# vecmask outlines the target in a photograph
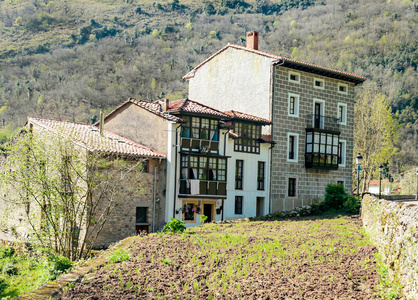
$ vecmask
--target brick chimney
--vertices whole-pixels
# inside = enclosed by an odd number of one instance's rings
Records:
[[[167,111],[169,108],[169,99],[163,99],[162,102],[162,107],[163,111]]]
[[[247,32],[246,39],[246,47],[251,49],[258,50],[258,43],[259,33],[256,31],[249,31],[251,32]]]

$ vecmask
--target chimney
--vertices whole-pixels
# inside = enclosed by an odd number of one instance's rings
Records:
[[[103,136],[103,129],[104,123],[103,125],[104,121],[104,113],[102,108],[100,111],[99,129],[100,136]]]
[[[163,99],[163,102],[162,107],[163,111],[167,111],[169,108],[169,99]]]
[[[256,31],[249,31],[251,32],[247,32],[246,41],[246,47],[251,49],[258,50],[258,43],[259,33]]]

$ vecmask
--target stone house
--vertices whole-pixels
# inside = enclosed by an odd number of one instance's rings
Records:
[[[253,31],[247,33],[247,47],[232,44],[228,44],[198,65],[183,77],[189,82],[189,98],[219,110],[238,110],[244,113],[253,113],[272,122],[272,126],[263,128],[263,133],[269,134],[276,144],[271,150],[270,178],[271,184],[270,198],[271,204],[270,212],[290,210],[298,206],[309,204],[317,198],[322,198],[327,183],[342,183],[347,191],[351,191],[352,183],[353,134],[354,110],[354,87],[366,81],[365,77],[296,60],[258,50],[259,32]],[[256,169],[247,168],[251,173]]]
[[[81,160],[94,153],[98,154],[109,162],[109,171],[118,174],[120,170],[110,164],[117,158],[136,167],[140,161],[141,170],[133,167],[131,172],[136,172],[135,179],[139,180],[139,192],[134,194],[125,192],[127,183],[123,181],[117,186],[121,191],[113,209],[95,242],[94,248],[101,248],[106,247],[110,244],[129,236],[135,235],[141,231],[151,232],[164,227],[165,199],[163,195],[164,184],[159,184],[165,181],[165,155],[155,150],[113,133],[91,125],[37,118],[28,118],[25,129],[30,132],[32,139],[43,139],[55,142],[54,136],[61,136],[73,143],[75,151],[81,154]],[[27,231],[26,216],[32,208],[22,205],[14,205],[5,216],[7,228],[15,228],[14,236],[25,237]],[[3,199],[0,203],[0,209],[4,212],[9,204]],[[97,195],[93,193],[93,199],[84,199],[93,205],[96,201]],[[3,233],[1,239],[10,239],[14,237]],[[104,210],[100,206],[96,211],[99,215]],[[103,201],[99,203],[104,207],[107,203]],[[83,228],[80,228],[80,234],[83,234]],[[46,161],[46,169],[50,162]]]
[[[270,127],[271,121],[260,117],[231,110],[221,111],[188,99],[177,100],[170,102],[168,100],[152,102],[130,99],[105,117],[104,122],[105,128],[147,146],[162,152],[166,155],[166,172],[165,194],[166,203],[165,216],[166,223],[172,218],[182,219],[188,227],[200,224],[199,216],[203,214],[208,217],[208,221],[219,221],[267,214],[270,209],[268,200],[270,185],[269,181],[270,149],[272,142],[270,136],[262,134],[262,128]]]

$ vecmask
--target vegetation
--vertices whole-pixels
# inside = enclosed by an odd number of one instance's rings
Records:
[[[108,260],[111,263],[115,263],[124,261],[129,260],[130,256],[128,252],[124,249],[119,249],[115,251],[110,255],[110,256]]]
[[[159,298],[179,299],[196,298],[201,299],[240,298],[257,298],[261,295],[275,299],[286,297],[294,299],[336,298],[343,299],[371,298],[378,291],[379,277],[374,256],[376,249],[363,235],[360,221],[349,217],[322,218],[266,222],[253,222],[247,221],[218,224],[208,224],[186,230],[183,234],[171,235],[151,235],[143,237],[127,249],[131,254],[130,259],[121,263],[108,263],[88,276],[91,281],[77,283],[63,294],[63,299],[86,299],[93,295],[98,298]]]
[[[175,219],[173,218],[164,226],[163,231],[168,232],[177,233],[182,232],[187,228],[183,225],[185,225],[185,223],[179,219]]]
[[[23,293],[33,290],[43,284],[56,278],[61,274],[71,268],[72,264],[67,258],[46,252],[41,252],[33,250],[29,250],[23,247],[16,249],[10,246],[0,247],[0,299],[9,299],[17,296]]]
[[[229,42],[244,44],[246,30],[260,30],[260,46],[262,50],[366,76],[369,80],[366,86],[376,84],[382,96],[386,98],[393,116],[401,125],[399,141],[394,144],[400,149],[391,165],[391,172],[402,172],[417,164],[416,136],[418,128],[418,89],[417,82],[418,48],[418,34],[414,26],[418,17],[416,0],[397,0],[385,1],[371,0],[238,0],[206,1],[178,0],[144,1],[132,0],[86,1],[76,0],[38,1],[7,1],[0,1],[0,124],[2,128],[0,136],[2,140],[12,135],[14,129],[24,124],[28,115],[75,121],[89,122],[100,108],[111,109],[129,97],[136,97],[149,100],[164,97],[172,99],[187,96],[187,85],[180,79],[190,69]]]
[[[4,193],[2,201],[8,204],[2,212],[1,226],[2,230],[18,237],[28,237],[33,247],[43,249],[49,249],[58,255],[62,255],[73,261],[88,257],[100,232],[120,200],[137,195],[140,191],[141,162],[135,161],[131,162],[116,158],[104,158],[102,154],[90,152],[76,145],[74,141],[62,134],[46,133],[40,134],[23,131],[11,144],[7,145],[4,154],[7,159],[2,160],[1,167],[3,171],[0,184]],[[8,221],[15,222],[21,220],[17,225]]]
[[[342,184],[331,184],[331,183],[326,186],[325,190],[325,194],[324,201],[319,205],[326,210],[341,211],[352,214],[358,214],[360,209],[360,200],[356,197],[347,194]]]

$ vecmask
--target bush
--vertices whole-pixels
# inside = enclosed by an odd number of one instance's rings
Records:
[[[118,249],[112,253],[108,259],[109,262],[114,263],[125,261],[129,260],[130,258],[130,254],[124,249]]]
[[[361,204],[361,200],[358,198],[354,196],[350,195],[349,194],[345,202],[344,203],[344,211],[346,211],[348,213],[354,214],[358,214],[360,211]]]
[[[58,255],[53,255],[48,257],[47,262],[48,260],[49,268],[48,266],[47,271],[49,274],[49,280],[53,280],[72,267],[72,262],[66,257]]]
[[[10,246],[5,246],[0,248],[0,259],[9,258],[13,257],[15,253],[15,248]]]
[[[18,273],[18,268],[16,267],[14,262],[10,261],[8,261],[3,265],[2,272],[3,274],[12,275],[17,275]]]
[[[331,209],[340,210],[344,207],[344,203],[347,199],[348,195],[345,190],[343,185],[339,184],[331,184],[331,183],[326,186],[325,191],[325,196],[323,204],[325,209]]]
[[[184,222],[178,219],[176,219],[172,218],[170,222],[165,225],[163,231],[167,232],[171,231],[170,232],[176,233],[180,231],[181,232],[182,232],[186,229],[185,224]]]

